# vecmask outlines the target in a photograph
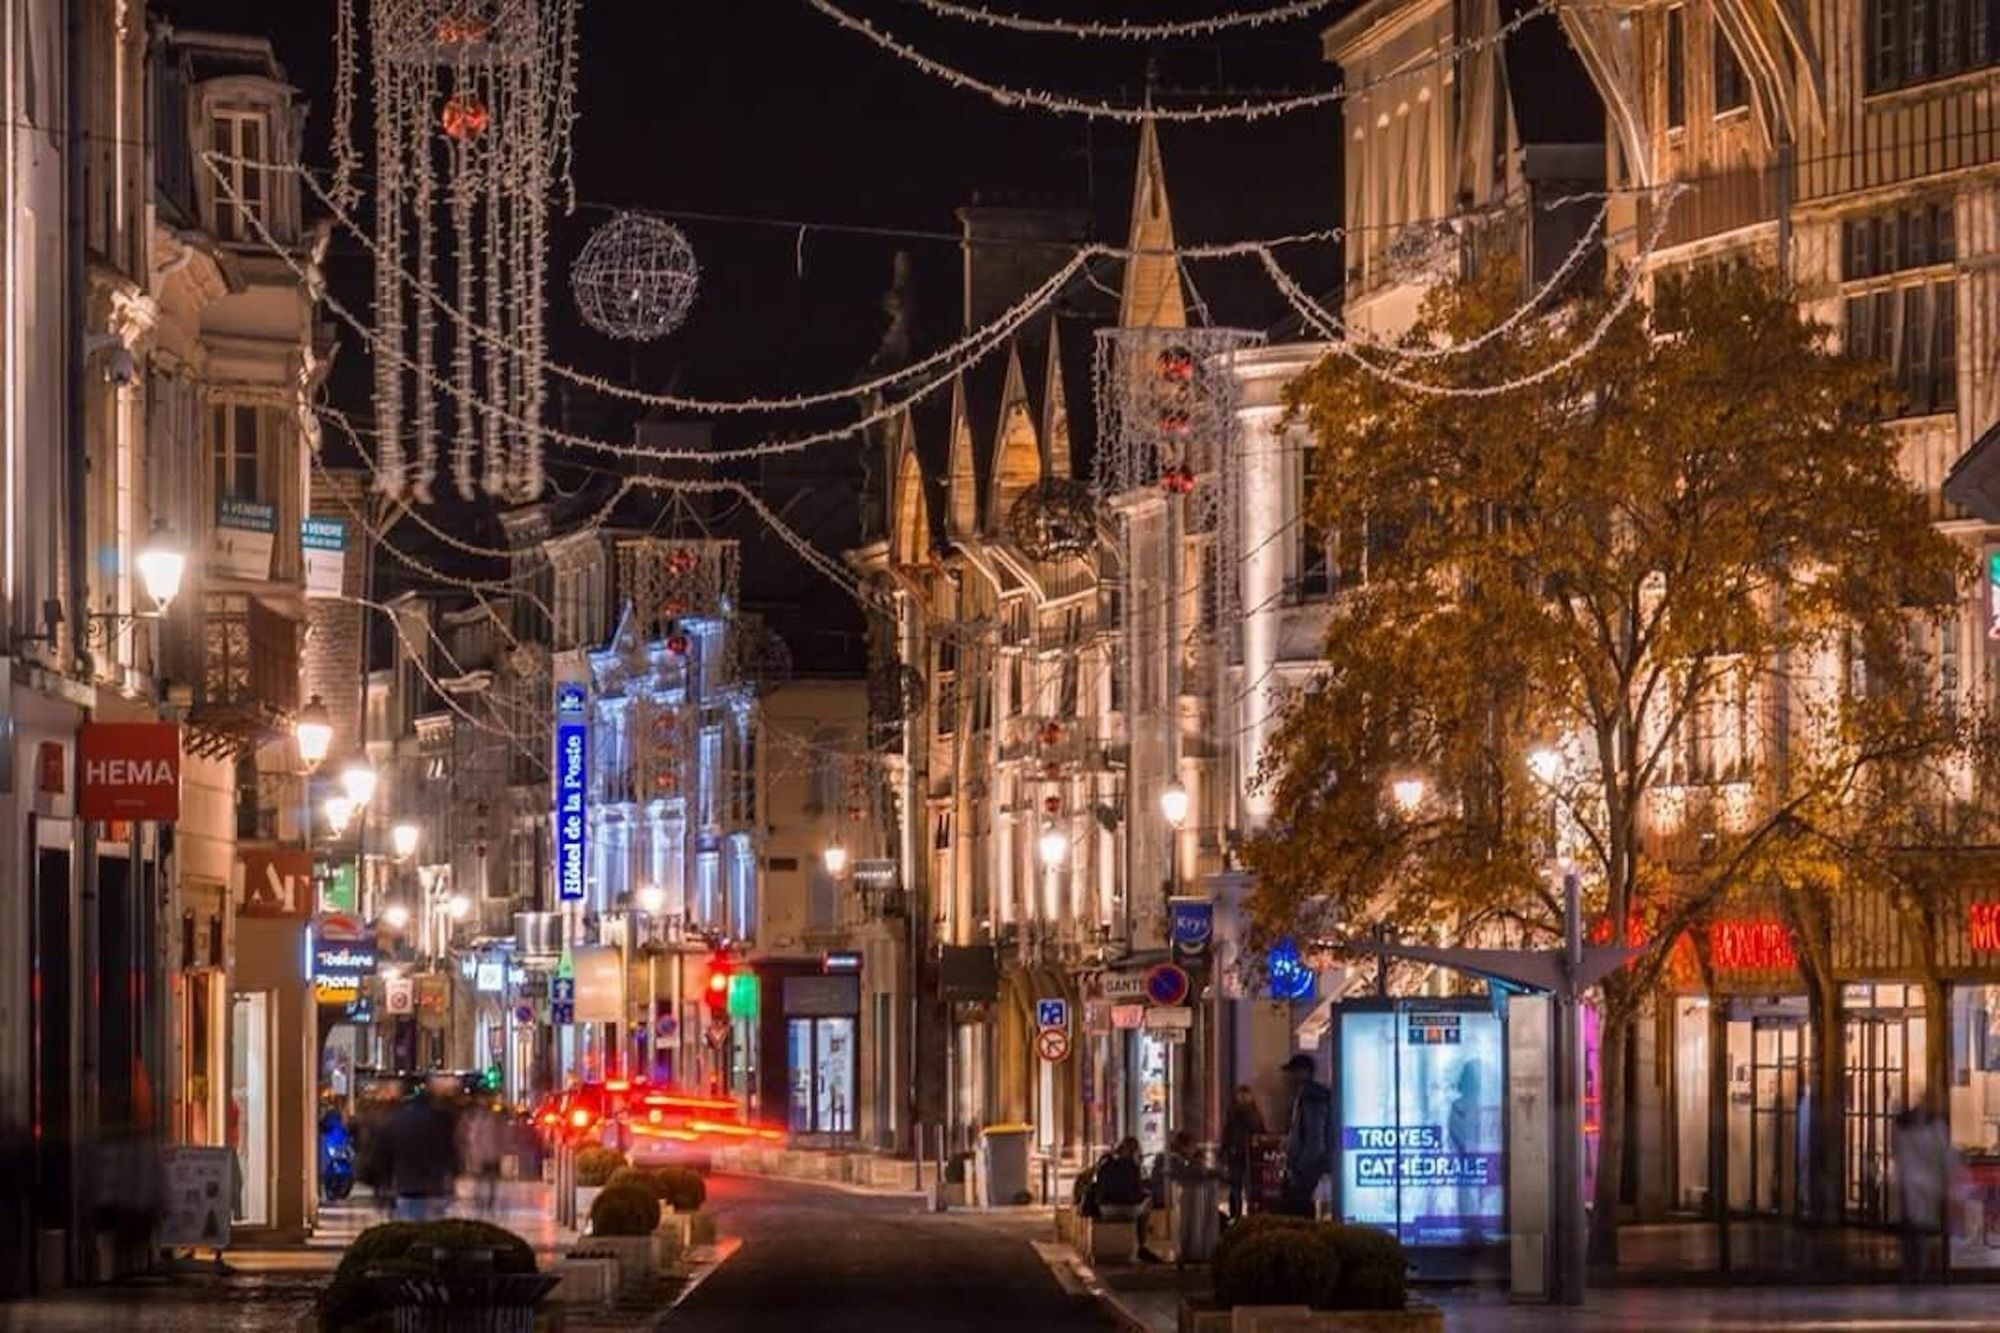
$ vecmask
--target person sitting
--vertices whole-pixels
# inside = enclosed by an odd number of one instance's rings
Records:
[[[1109,1221],[1130,1220],[1134,1227],[1137,1257],[1144,1263],[1162,1262],[1146,1245],[1147,1219],[1153,1204],[1152,1191],[1141,1168],[1139,1142],[1135,1137],[1127,1137],[1097,1165],[1094,1175],[1097,1218]]]

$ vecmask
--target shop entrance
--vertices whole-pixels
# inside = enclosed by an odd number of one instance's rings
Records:
[[[1850,984],[1843,990],[1844,1038],[1843,1048],[1844,1210],[1851,1219],[1880,1223],[1899,1219],[1892,1164],[1894,1121],[1923,1097],[1926,1020],[1921,986]]]
[[[1789,1217],[1802,1212],[1803,1145],[1801,1135],[1809,1077],[1811,1034],[1803,996],[1731,1004],[1728,1025],[1729,1081],[1727,1101],[1730,1172],[1729,1200],[1732,1211]]]
[[[854,1100],[856,1073],[854,1019],[847,1017],[790,1018],[787,1023],[790,1084],[788,1127],[794,1134],[849,1136],[855,1133]]]

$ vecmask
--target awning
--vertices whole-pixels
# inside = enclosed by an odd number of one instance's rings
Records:
[[[1960,458],[1947,475],[1942,485],[1942,494],[1947,501],[1962,506],[1978,518],[1990,522],[2000,522],[2000,422],[1995,422]]]

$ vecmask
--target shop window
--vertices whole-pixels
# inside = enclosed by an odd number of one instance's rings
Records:
[[[2000,985],[1978,984],[1952,986],[1950,1000],[1950,1125],[1954,1143],[1963,1150],[1984,1155],[2000,1155]]]
[[[269,1226],[273,1175],[270,1091],[276,1075],[272,1065],[271,992],[260,991],[234,995],[232,1008],[230,1101],[226,1112],[228,1143],[235,1160],[232,1218],[237,1225]]]

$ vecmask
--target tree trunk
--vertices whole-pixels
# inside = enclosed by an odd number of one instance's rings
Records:
[[[1618,1261],[1618,1223],[1623,1191],[1623,1172],[1626,1131],[1627,1061],[1637,1015],[1637,1006],[1607,1003],[1601,1012],[1598,1082],[1600,1124],[1592,1219],[1589,1234],[1589,1262],[1594,1269],[1615,1269]]]
[[[1810,1097],[1808,1168],[1802,1212],[1808,1217],[1831,1225],[1842,1220],[1844,1191],[1843,1088],[1844,1031],[1842,1027],[1838,988],[1819,968],[1808,968],[1806,979],[1812,1036],[1808,1082]]]

